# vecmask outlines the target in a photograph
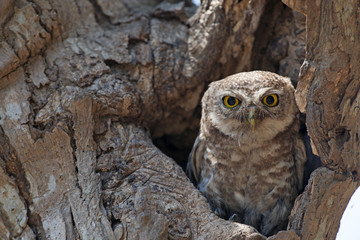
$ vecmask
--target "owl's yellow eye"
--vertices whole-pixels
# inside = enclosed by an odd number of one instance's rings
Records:
[[[277,94],[270,94],[272,95],[265,96],[262,100],[262,101],[266,106],[273,107],[277,106],[279,102],[278,98],[279,98]]]
[[[223,99],[223,101],[224,105],[228,108],[233,108],[237,106],[239,104],[239,100],[237,98],[229,96],[225,96]]]

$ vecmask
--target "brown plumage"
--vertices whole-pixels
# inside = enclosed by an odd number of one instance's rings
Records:
[[[240,222],[254,226],[263,234],[267,236],[285,228],[294,201],[303,184],[303,171],[306,158],[305,147],[299,132],[299,112],[295,103],[294,89],[289,79],[270,72],[257,71],[234,74],[220,81],[211,83],[202,100],[202,115],[200,132],[190,155],[187,170],[189,176],[200,190],[208,199],[213,209],[227,218],[235,214]]]

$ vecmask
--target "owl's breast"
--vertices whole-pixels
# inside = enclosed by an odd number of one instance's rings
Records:
[[[259,148],[248,151],[242,151],[239,147],[230,149],[225,146],[221,151],[213,149],[207,149],[206,159],[207,171],[200,182],[201,190],[216,204],[224,204],[230,209],[235,212],[241,212],[242,209],[255,208],[261,211],[265,211],[276,203],[278,197],[288,193],[293,194],[293,187],[295,183],[294,169],[292,155],[290,150],[284,153],[284,146],[281,144],[277,145],[276,143],[271,146]]]

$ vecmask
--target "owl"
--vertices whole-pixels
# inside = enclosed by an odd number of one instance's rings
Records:
[[[202,114],[199,134],[191,151],[187,167],[187,174],[197,187],[207,198],[213,210],[224,218],[231,218],[243,223],[254,226],[264,235],[269,236],[286,227],[289,215],[296,197],[302,188],[304,167],[306,155],[303,139],[299,132],[299,111],[295,103],[294,88],[289,78],[283,77],[271,72],[259,71],[251,71],[236,74],[210,84],[202,99]]]

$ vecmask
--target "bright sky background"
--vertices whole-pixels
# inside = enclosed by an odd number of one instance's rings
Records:
[[[339,230],[336,237],[336,240],[359,240],[360,238],[360,220],[359,222],[360,214],[360,188],[359,186],[352,196],[343,214],[340,224]]]
[[[192,0],[193,3],[198,6],[200,5],[200,1],[202,0]]]

